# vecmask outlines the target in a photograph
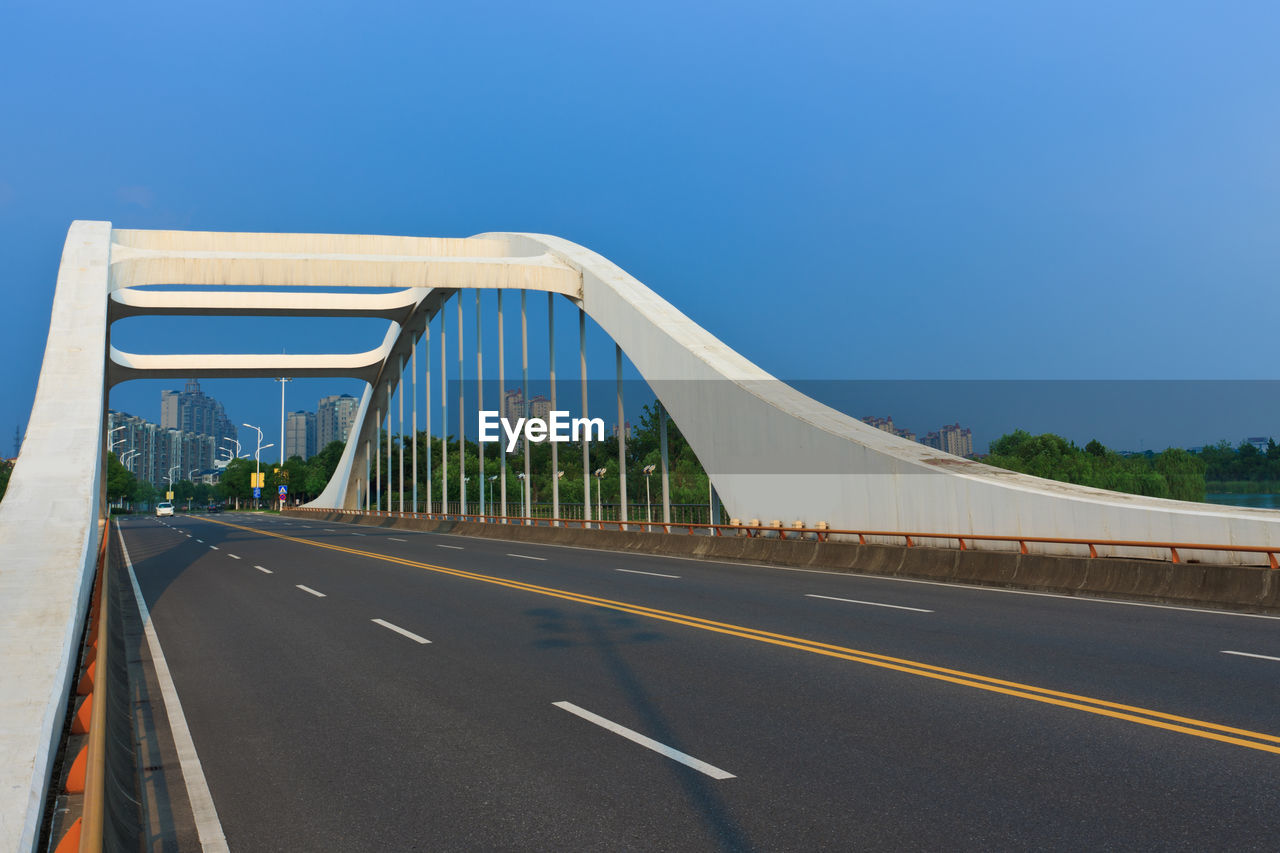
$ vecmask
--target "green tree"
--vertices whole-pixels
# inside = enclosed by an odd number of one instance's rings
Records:
[[[136,486],[137,478],[121,464],[114,452],[109,452],[107,457],[106,484],[107,499],[113,502],[123,500],[131,496]]]
[[[300,484],[303,492],[311,498],[318,496],[329,482],[338,465],[345,448],[344,442],[335,440],[306,461],[304,473]]]
[[[150,507],[159,495],[155,487],[147,480],[138,479],[135,482],[133,490],[130,496],[135,505],[143,505]]]
[[[1003,436],[992,443],[986,462],[992,465],[1045,478],[1127,493],[1184,500],[1203,500],[1205,492],[1205,461],[1184,450],[1170,448],[1160,454],[1120,455],[1094,439],[1081,449],[1061,436],[1046,434],[1035,436],[1019,430]]]
[[[1170,447],[1157,456],[1154,463],[1155,468],[1168,484],[1170,495],[1173,499],[1192,501],[1204,501],[1206,489],[1204,461],[1185,450]]]
[[[246,501],[251,498],[252,492],[250,475],[255,469],[255,462],[250,459],[237,458],[230,461],[220,476],[220,485],[226,497],[235,500]]]

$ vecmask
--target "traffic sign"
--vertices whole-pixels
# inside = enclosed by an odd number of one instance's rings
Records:
[[[174,497],[174,491],[166,491],[166,501],[172,501]]]
[[[253,487],[253,498],[258,500],[261,496],[261,488],[257,487]]]
[[[287,485],[282,484],[278,486],[278,490],[279,500],[282,502],[286,501],[288,489]]]

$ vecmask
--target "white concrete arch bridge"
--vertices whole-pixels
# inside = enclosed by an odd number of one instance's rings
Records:
[[[313,507],[354,509],[380,506],[384,495],[371,495],[369,483],[397,461],[376,444],[402,382],[414,390],[411,429],[417,434],[416,400],[431,391],[430,372],[418,363],[430,323],[455,296],[460,320],[464,292],[497,291],[542,292],[578,307],[580,337],[588,316],[616,343],[619,375],[624,353],[680,427],[732,517],[825,523],[834,529],[924,533],[948,548],[967,537],[1014,536],[1014,543],[968,539],[968,548],[1018,548],[1017,538],[1059,540],[1022,545],[1048,553],[1168,557],[1168,550],[1085,542],[1170,542],[1254,546],[1262,552],[1194,551],[1202,561],[1266,563],[1268,547],[1280,549],[1280,513],[1218,507],[1112,493],[999,470],[897,438],[810,399],[770,376],[606,258],[559,237],[494,232],[464,239],[380,236],[117,230],[108,222],[77,221],[70,227],[58,276],[47,347],[25,444],[0,512],[0,665],[9,686],[0,711],[6,730],[31,736],[5,739],[0,764],[8,770],[0,788],[30,790],[27,817],[39,811],[48,759],[74,667],[72,641],[83,621],[104,511],[105,407],[111,386],[136,378],[239,377],[354,377],[369,383],[339,468]],[[389,322],[382,345],[368,352],[315,355],[137,355],[111,347],[111,324],[122,318],[148,315],[377,317]],[[454,470],[458,494],[466,505],[464,471]],[[461,434],[476,415],[458,409]],[[443,389],[448,364],[439,365],[438,382]],[[180,291],[149,286],[189,285]]]

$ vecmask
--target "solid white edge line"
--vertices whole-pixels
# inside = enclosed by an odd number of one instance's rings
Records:
[[[933,613],[933,610],[860,600],[813,594],[806,594],[806,597],[829,600],[873,606],[896,609],[927,613]]]
[[[372,622],[417,642],[421,644],[429,644],[431,641],[412,632],[378,618],[373,618]]]
[[[314,596],[319,597],[326,597],[326,594],[322,593],[307,586],[299,584],[295,587]]]
[[[615,570],[619,572],[638,574],[675,579],[680,579],[681,576],[644,571],[619,568]]]
[[[270,574],[274,572],[271,570],[259,565],[254,565],[254,568],[264,573]]]
[[[1245,652],[1226,650],[1222,650],[1221,653],[1224,654],[1248,657],[1274,661],[1280,661],[1280,657]]]
[[[174,684],[147,606],[142,593],[120,528],[117,523],[117,531],[136,603],[142,622],[174,743],[202,849],[206,851],[230,851]]]
[[[513,553],[512,553],[508,553],[507,556],[530,560],[545,561],[548,559],[544,557],[533,556]]]
[[[625,738],[718,780],[737,778],[732,774],[663,744],[566,701],[558,701],[553,705]]]

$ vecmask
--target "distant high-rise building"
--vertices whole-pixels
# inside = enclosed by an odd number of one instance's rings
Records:
[[[524,407],[524,397],[522,389],[511,389],[505,391],[503,395],[503,406],[501,416],[514,425],[520,418],[527,417]]]
[[[358,411],[359,400],[351,395],[344,394],[325,397],[318,402],[318,410],[315,415],[315,435],[313,453],[323,449],[334,441],[346,442]]]
[[[207,481],[216,467],[217,445],[214,437],[176,429],[169,429],[129,414],[110,410],[107,417],[107,429],[125,428],[112,434],[118,459],[141,480],[145,480],[162,491],[167,490],[172,482],[184,480]]]
[[[883,431],[896,434],[896,430],[892,416],[885,417],[871,416],[864,416],[861,420],[865,423]]]
[[[623,429],[626,440],[631,440],[632,436],[632,426],[629,421],[625,421]],[[612,437],[617,438],[619,431],[618,424],[614,423],[612,427]]]
[[[529,399],[529,412],[528,417],[533,418],[537,418],[545,421],[550,419],[550,401],[544,395],[535,395]]]
[[[236,440],[237,431],[220,402],[202,392],[197,379],[189,379],[183,391],[166,390],[161,392],[161,428],[213,437],[215,447]],[[210,452],[205,468],[213,466],[214,453]]]
[[[966,457],[973,455],[973,447],[972,434],[970,428],[962,428],[958,422],[952,425],[944,425],[939,431],[940,449],[957,456]]]
[[[896,427],[891,416],[883,418],[876,416],[866,416],[860,419],[865,423],[881,430],[906,439],[913,442],[917,441],[917,437],[915,433],[909,429]]]
[[[296,411],[288,414],[286,429],[286,447],[287,457],[298,456],[305,460],[316,454],[317,450],[317,426],[318,420],[317,413],[306,411]]]

